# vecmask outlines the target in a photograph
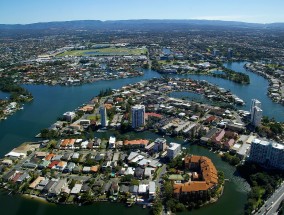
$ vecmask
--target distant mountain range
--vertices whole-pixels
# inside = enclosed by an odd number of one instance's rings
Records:
[[[100,30],[117,29],[138,29],[149,28],[147,29],[163,28],[171,26],[174,26],[178,28],[187,27],[196,27],[209,26],[213,27],[246,28],[258,28],[279,29],[284,29],[284,23],[275,23],[265,24],[251,23],[232,21],[206,20],[160,20],[144,19],[139,20],[123,20],[111,21],[89,20],[67,21],[50,22],[46,22],[27,24],[0,24],[0,30],[33,30],[58,29],[68,29],[72,30],[81,29],[96,29]]]

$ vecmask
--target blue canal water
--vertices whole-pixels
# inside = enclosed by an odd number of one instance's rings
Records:
[[[7,93],[0,91],[0,99],[5,99],[9,98],[9,93]]]

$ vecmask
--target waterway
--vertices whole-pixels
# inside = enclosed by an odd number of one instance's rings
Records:
[[[124,85],[161,76],[157,73],[150,70],[146,70],[144,76],[140,77],[108,81],[102,81],[75,87],[50,86],[40,85],[28,85],[24,86],[33,94],[34,99],[31,103],[25,104],[24,110],[19,111],[4,121],[0,121],[0,158],[15,147],[26,141],[36,140],[33,137],[43,128],[49,127],[55,120],[65,112],[76,108],[83,103],[88,101],[94,96],[98,94],[100,90],[107,88],[119,88]],[[8,196],[6,192],[1,192],[0,197],[2,214],[9,215],[24,214],[37,215],[52,214],[73,214],[84,213],[88,214],[92,213],[99,214],[148,214],[148,210],[139,207],[127,208],[122,205],[116,204],[98,204],[80,207],[74,206],[55,206],[17,196]],[[190,149],[193,154],[199,154],[207,156],[211,158],[218,169],[224,171],[225,177],[232,180],[225,185],[224,194],[218,202],[195,211],[189,213],[193,214],[230,214],[234,215],[242,214],[243,208],[246,198],[246,192],[247,186],[240,177],[235,176],[234,168],[225,163],[215,154],[201,147],[191,145]],[[264,114],[275,118],[280,121],[284,121],[284,108],[280,105],[272,102],[266,94],[268,83],[264,78],[253,73],[245,71],[242,67],[244,63],[234,63],[227,66],[250,75],[251,85],[239,85],[227,80],[208,76],[188,75],[181,75],[177,77],[186,77],[199,80],[206,80],[219,86],[228,89],[241,98],[249,105],[252,98],[257,98],[262,102]],[[149,138],[150,133],[142,133],[138,135],[146,135],[145,138]],[[174,140],[173,141],[182,143],[182,141]],[[248,110],[249,106],[244,107]]]
[[[250,84],[244,85],[237,84],[231,81],[215,77],[202,75],[193,75],[189,74],[181,75],[176,75],[176,77],[180,77],[189,78],[197,80],[205,80],[209,82],[231,91],[231,92],[239,97],[245,101],[246,105],[245,107],[239,107],[240,109],[249,110],[252,99],[258,99],[262,104],[263,115],[267,116],[271,118],[274,117],[278,121],[284,122],[284,109],[283,105],[273,102],[267,95],[267,91],[269,84],[268,80],[263,77],[251,72],[247,70],[243,67],[246,62],[235,62],[233,63],[225,63],[224,66],[237,72],[241,72],[249,75],[250,79]]]
[[[9,93],[7,93],[0,91],[0,99],[4,99],[2,100],[9,98]]]

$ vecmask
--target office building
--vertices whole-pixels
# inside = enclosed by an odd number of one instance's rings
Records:
[[[257,139],[253,139],[252,143],[249,156],[249,160],[269,168],[284,170],[284,145],[277,143],[269,141]]]
[[[132,128],[137,128],[141,127],[145,125],[145,106],[143,105],[137,105],[133,106],[131,110],[132,122]]]
[[[220,52],[219,50],[215,49],[213,49],[213,54],[212,52],[213,56],[217,57],[215,56],[219,56]]]
[[[101,124],[102,127],[106,127],[107,125],[107,114],[105,106],[101,106],[100,109]]]
[[[166,139],[162,138],[157,138],[154,143],[154,147],[153,148],[155,152],[160,152],[165,150],[167,145],[166,144]]]
[[[254,109],[251,117],[251,121],[252,125],[254,125],[256,127],[262,124],[261,123],[263,113],[262,109],[261,109],[258,107],[254,107]]]
[[[231,48],[228,49],[227,58],[230,59],[233,57],[233,49]]]
[[[261,102],[260,101],[256,99],[252,99],[251,102],[250,112],[252,113],[253,112],[253,108],[256,107],[262,108],[261,107]]]
[[[261,124],[262,116],[263,112],[261,108],[261,102],[255,99],[252,99],[250,112],[251,114],[251,121],[252,125],[254,125],[256,127],[260,125]]]
[[[72,122],[73,120],[76,116],[75,112],[67,112],[63,114],[64,121],[65,120],[69,122]]]
[[[181,151],[181,145],[177,143],[171,143],[170,142],[169,147],[167,150],[167,157],[171,160],[175,158]]]

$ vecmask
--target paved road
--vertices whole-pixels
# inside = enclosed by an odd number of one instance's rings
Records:
[[[166,166],[164,163],[163,166],[162,166],[160,171],[155,180],[157,188],[160,189],[161,185],[161,184],[160,180],[162,176],[166,173]]]
[[[273,194],[255,214],[268,215],[272,215],[277,214],[277,209],[278,209],[281,202],[284,198],[284,183],[282,183],[282,184]]]

